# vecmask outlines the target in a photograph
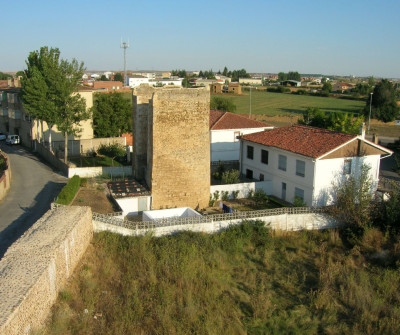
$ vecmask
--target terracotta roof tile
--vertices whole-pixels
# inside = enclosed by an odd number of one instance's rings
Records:
[[[234,129],[255,128],[259,128],[274,127],[270,125],[260,121],[252,120],[246,117],[236,114],[228,112],[223,111],[211,110],[210,113],[210,130]]]
[[[302,155],[314,158],[318,158],[345,143],[357,137],[357,135],[350,134],[332,131],[324,129],[300,125],[294,125],[292,126],[272,129],[243,136],[242,138],[248,141],[278,148]]]

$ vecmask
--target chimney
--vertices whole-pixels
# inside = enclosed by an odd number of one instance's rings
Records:
[[[366,130],[365,128],[365,124],[364,121],[360,127],[360,135],[362,139],[365,139],[365,134]]]

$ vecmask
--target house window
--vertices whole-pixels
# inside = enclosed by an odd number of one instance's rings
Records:
[[[253,159],[254,155],[254,147],[252,146],[247,145],[247,158],[249,159]]]
[[[260,181],[264,181],[264,174],[262,174],[260,173],[259,179]]]
[[[286,183],[282,182],[281,193],[281,198],[284,200],[286,200]]]
[[[235,131],[234,134],[234,142],[239,142],[240,131]]]
[[[296,160],[296,175],[298,176],[305,177],[305,162],[300,160]]]
[[[344,161],[344,174],[351,174],[351,166],[352,160],[350,159],[348,159]]]
[[[295,191],[294,194],[295,200],[298,199],[302,201],[304,201],[304,190],[303,190],[299,188],[295,187]]]
[[[279,155],[278,162],[278,168],[283,171],[286,171],[287,159],[287,157],[283,155]]]
[[[253,179],[253,170],[247,169],[246,170],[246,178],[249,179]]]
[[[264,164],[268,164],[268,162],[269,152],[266,150],[261,150],[261,162]]]

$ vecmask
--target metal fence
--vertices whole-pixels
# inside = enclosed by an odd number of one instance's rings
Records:
[[[178,225],[190,225],[210,223],[224,221],[244,220],[272,216],[287,214],[300,214],[321,213],[325,213],[328,209],[325,207],[285,207],[283,208],[270,209],[262,210],[230,213],[192,217],[178,218],[172,218],[160,219],[152,221],[148,221],[134,222],[107,215],[97,213],[93,213],[93,220],[130,229],[152,229],[162,227],[166,227]]]

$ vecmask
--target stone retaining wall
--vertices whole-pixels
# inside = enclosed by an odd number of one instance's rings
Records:
[[[3,175],[0,176],[0,201],[4,198],[10,188],[11,184],[11,171],[10,162],[7,156],[7,155],[2,152],[0,154],[1,155],[6,158],[8,169],[4,171]]]
[[[25,334],[36,328],[41,327],[49,313],[51,308],[57,297],[58,292],[62,289],[90,242],[93,234],[92,215],[90,208],[86,207],[66,207],[62,206],[49,211],[38,221],[16,242],[10,247],[0,262],[0,335]]]

